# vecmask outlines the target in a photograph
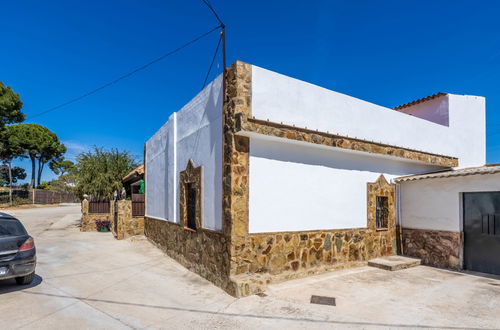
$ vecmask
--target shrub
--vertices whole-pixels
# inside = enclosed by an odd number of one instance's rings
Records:
[[[101,231],[101,228],[106,227],[109,229],[110,223],[110,221],[108,220],[96,220],[96,225],[97,231]]]

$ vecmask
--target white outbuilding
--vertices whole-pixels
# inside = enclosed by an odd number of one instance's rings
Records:
[[[403,252],[408,255],[422,258],[423,262],[434,266],[457,269],[464,269],[500,275],[500,164],[493,164],[479,167],[475,167],[402,177],[395,180],[399,188],[399,223],[403,230]]]

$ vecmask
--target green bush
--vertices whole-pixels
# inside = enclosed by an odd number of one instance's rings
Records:
[[[15,206],[27,204],[31,204],[32,202],[32,200],[26,198],[22,198],[16,197],[13,199],[12,206]]]

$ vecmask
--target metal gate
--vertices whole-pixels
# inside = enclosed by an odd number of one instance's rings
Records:
[[[463,200],[464,240],[464,268],[470,270],[487,273],[500,274],[500,192],[478,192],[476,193],[463,193]]]

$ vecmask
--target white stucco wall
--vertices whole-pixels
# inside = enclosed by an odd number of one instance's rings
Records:
[[[365,153],[354,152],[287,140],[260,136],[250,138],[250,174],[249,197],[249,229],[250,233],[329,229],[362,228],[367,226],[367,183],[376,181],[382,172],[388,181],[397,176],[413,173],[421,173],[436,170],[436,167],[407,162],[393,158],[377,156]]]
[[[174,113],[164,125],[158,130],[156,134],[147,141],[146,146],[146,192],[146,215],[152,217],[159,219],[175,219],[176,205],[168,200],[168,196],[174,200],[176,191],[171,188],[175,177],[171,174],[175,172],[175,139],[175,133],[176,113]]]
[[[449,126],[449,106],[448,97],[445,95],[439,97],[398,110],[398,111],[433,122],[440,124],[440,125]]]
[[[449,95],[442,97],[448,105],[449,126],[440,124],[370,103],[353,97],[332,91],[252,65],[252,113],[256,118],[324,131],[418,150],[459,158],[459,167],[480,166],[485,164],[485,102],[484,97],[456,95]],[[423,103],[418,107],[422,114],[426,107],[435,107],[434,102],[429,104]]]
[[[462,221],[462,210],[461,193],[470,192],[500,191],[500,174],[489,174],[487,175],[473,175],[456,177],[433,179],[424,179],[416,181],[402,182],[400,185],[400,216],[399,220],[403,227],[417,229],[422,229],[452,231],[458,232],[462,230],[463,226]]]
[[[203,166],[203,198],[202,203],[203,227],[219,231],[222,227],[222,92],[222,77],[219,76],[179,111],[171,116],[168,121],[146,144],[146,216],[179,223],[179,172],[185,170],[188,160],[192,159],[196,166]]]

